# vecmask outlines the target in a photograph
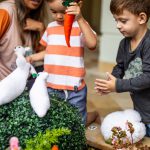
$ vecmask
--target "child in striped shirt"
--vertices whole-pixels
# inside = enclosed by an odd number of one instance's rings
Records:
[[[84,58],[84,48],[85,46],[93,51],[96,47],[97,41],[96,35],[93,31],[90,26],[85,20],[82,15],[80,9],[82,2],[77,3],[73,2],[67,8],[62,5],[63,0],[47,0],[49,6],[51,11],[52,16],[55,21],[49,23],[47,28],[41,39],[40,43],[46,47],[46,51],[41,55],[36,54],[31,56],[31,61],[35,61],[44,57],[44,71],[49,73],[49,76],[47,80],[47,85],[49,94],[57,93],[60,97],[66,100],[71,104],[78,108],[80,113],[82,117],[82,122],[86,125],[86,120],[87,114],[86,110],[87,92],[87,88],[84,79],[85,74],[84,61],[83,56]],[[76,15],[76,19],[73,23],[70,40],[71,47],[66,46],[64,31],[64,17],[65,13]]]

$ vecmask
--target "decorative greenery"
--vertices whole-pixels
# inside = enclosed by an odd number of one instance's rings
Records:
[[[60,150],[82,150],[86,147],[85,140],[86,142],[85,135],[85,129],[84,125],[81,124],[81,118],[77,109],[66,102],[60,99],[59,99],[54,95],[50,98],[51,100],[51,107],[45,117],[41,118],[38,117],[35,113],[31,107],[29,100],[29,96],[27,92],[24,92],[24,93],[12,102],[8,104],[1,106],[0,107],[0,149],[3,150],[7,147],[8,147],[8,142],[10,138],[10,137],[15,136],[19,138],[20,144],[22,148],[25,148],[25,141],[34,137],[40,132],[43,133],[48,129],[50,130],[54,129],[63,128],[67,128],[72,131],[70,135],[65,135],[59,138],[59,141],[58,145]]]
[[[62,2],[63,6],[68,7],[66,6],[70,6],[70,3],[73,2],[78,2],[80,0],[63,0],[63,4]]]
[[[27,140],[26,142],[26,146],[25,150],[50,150],[54,144],[60,143],[59,142],[58,137],[62,136],[63,135],[67,135],[71,133],[71,131],[67,129],[63,128],[58,129],[46,130],[46,133],[42,134],[44,133],[41,133],[41,132],[32,139]]]

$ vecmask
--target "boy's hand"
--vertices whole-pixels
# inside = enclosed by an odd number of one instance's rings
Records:
[[[106,73],[107,75],[108,80],[107,78],[107,80],[101,79],[96,79],[95,83],[96,87],[95,85],[95,90],[99,92],[98,93],[102,94],[103,95],[107,94],[111,92],[115,92],[116,90],[115,84],[116,80],[116,78],[112,75],[110,73]]]
[[[68,14],[72,14],[76,16],[76,19],[78,19],[82,17],[81,9],[80,9],[82,5],[82,1],[78,2],[80,3],[73,2],[69,4],[71,5],[68,7],[67,6],[66,13]]]
[[[44,24],[38,21],[31,19],[32,18],[27,18],[26,20],[26,24],[24,28],[24,30],[29,30],[43,32],[44,30]]]
[[[109,91],[110,92],[105,92],[99,89],[96,89],[96,86],[94,89],[97,91],[95,92],[101,95],[101,96],[106,95],[107,95],[111,92]]]

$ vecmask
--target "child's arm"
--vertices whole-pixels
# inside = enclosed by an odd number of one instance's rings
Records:
[[[96,87],[94,88],[99,89],[104,92],[107,92],[111,91],[111,92],[115,91],[119,93],[124,92],[135,92],[142,91],[142,90],[150,88],[150,49],[148,44],[145,49],[142,52],[142,73],[141,74],[135,77],[133,77],[129,79],[123,79],[119,78],[116,76],[118,78],[114,78],[111,74],[111,76],[109,76],[111,80],[107,81],[101,79],[95,80]],[[123,53],[122,54],[123,56]]]
[[[124,51],[123,46],[124,48],[123,44],[124,46],[124,41],[123,39],[120,43],[118,50],[117,56],[116,59],[116,63],[118,64],[115,65],[111,74],[117,78],[122,79],[124,75],[125,68],[123,67],[125,67],[124,62],[124,58],[125,60],[124,56],[125,58]]]
[[[66,11],[68,14],[72,14],[76,15],[76,20],[77,20],[81,30],[84,36],[85,44],[89,49],[95,49],[97,44],[97,37],[95,33],[93,31],[90,26],[83,17],[81,11],[80,7],[81,5],[81,1],[78,5],[76,2],[72,2],[71,4],[70,2],[70,6],[66,9]]]
[[[146,48],[141,50],[142,60],[142,64],[141,68],[142,67],[140,75],[135,76],[130,78],[131,79],[122,79],[117,77],[116,84],[116,91],[119,92],[135,92],[142,91],[142,90],[150,88],[150,44],[147,42],[144,47],[144,48]],[[136,69],[134,72],[136,73]],[[123,53],[122,54],[123,56]]]
[[[33,54],[27,57],[26,58],[27,62],[31,63],[42,60],[44,59],[45,51],[45,50],[38,53]]]

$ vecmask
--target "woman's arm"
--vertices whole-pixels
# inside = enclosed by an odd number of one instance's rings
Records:
[[[41,34],[39,35],[42,36],[44,32],[45,28],[43,23],[32,19],[31,18],[27,18],[26,20],[26,24],[24,28],[24,30],[28,30],[37,31]]]

